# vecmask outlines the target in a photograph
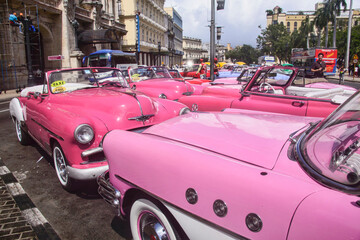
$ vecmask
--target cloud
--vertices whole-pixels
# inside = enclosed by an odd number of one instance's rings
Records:
[[[216,11],[216,24],[219,26],[223,26],[221,44],[231,43],[233,47],[237,45],[249,44],[255,47],[256,45],[256,39],[261,31],[258,27],[260,24],[262,28],[266,28],[266,10],[270,9],[272,10],[276,5],[282,8],[284,12],[289,11],[314,11],[316,1],[312,0],[295,1],[281,0],[275,0],[271,1],[265,0],[225,0],[225,10]],[[210,42],[210,34],[208,25],[210,25],[211,14],[210,10],[211,4],[211,0],[166,0],[165,6],[173,6],[183,19],[183,35],[189,37],[200,38],[204,42]],[[356,4],[353,0],[353,8],[360,8],[360,2]]]

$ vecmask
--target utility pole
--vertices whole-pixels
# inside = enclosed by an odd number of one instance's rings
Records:
[[[351,33],[352,21],[352,0],[350,0],[350,7],[349,12],[348,27],[347,42],[347,46],[345,60],[345,68],[348,69],[349,67],[350,50]]]
[[[210,77],[211,81],[214,81],[214,62],[215,44],[215,0],[211,0],[211,16],[210,35]]]

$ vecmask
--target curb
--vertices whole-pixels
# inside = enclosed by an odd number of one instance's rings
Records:
[[[20,211],[22,216],[30,225],[39,240],[45,240],[49,239],[54,240],[60,240],[60,238],[52,227],[49,223],[34,204],[24,190],[15,177],[5,165],[0,157],[0,179],[4,182],[8,192],[12,197]],[[1,222],[0,227],[1,229]]]

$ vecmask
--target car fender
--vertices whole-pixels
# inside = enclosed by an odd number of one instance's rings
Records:
[[[288,239],[360,239],[360,230],[358,226],[360,219],[360,206],[358,205],[359,197],[355,196],[347,195],[346,194],[331,190],[324,191],[320,191],[310,195],[300,203],[295,213],[289,229]]]
[[[9,107],[10,111],[10,115],[11,115],[13,120],[14,117],[20,121],[25,121],[24,115],[23,113],[23,109],[21,104],[18,98],[13,98],[10,102]]]

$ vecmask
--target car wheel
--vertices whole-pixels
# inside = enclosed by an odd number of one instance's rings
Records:
[[[175,229],[174,229],[165,215],[155,204],[150,201],[146,199],[139,199],[134,202],[131,208],[130,215],[130,224],[132,235],[134,240],[150,240],[154,239],[159,240],[174,240],[179,239]]]
[[[18,140],[22,145],[28,145],[30,141],[30,137],[27,132],[24,131],[21,126],[21,122],[17,119],[15,121],[16,132]]]
[[[63,188],[70,192],[76,191],[76,187],[75,180],[71,178],[66,170],[67,165],[67,161],[64,154],[62,149],[58,143],[55,143],[53,149],[53,155],[54,165],[56,172],[58,178]]]

